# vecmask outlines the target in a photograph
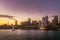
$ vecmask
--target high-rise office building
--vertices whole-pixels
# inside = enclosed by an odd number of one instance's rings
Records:
[[[48,16],[45,16],[45,26],[49,25],[48,24]]]
[[[54,22],[57,26],[58,22],[58,16],[54,16]]]
[[[55,26],[55,22],[53,18],[52,22],[52,26]]]
[[[41,27],[41,21],[38,21],[38,26]]]
[[[48,16],[45,16],[45,21],[48,22]]]
[[[42,26],[45,26],[45,17],[43,17],[42,20]]]
[[[27,25],[30,26],[31,26],[31,18],[29,18],[27,22]]]
[[[58,16],[52,16],[54,17],[52,21],[52,26],[54,26],[54,27],[58,25]]]
[[[47,26],[48,24],[48,16],[46,16],[42,18],[42,24],[43,26]]]
[[[28,22],[29,23],[31,23],[31,19],[29,17]]]
[[[17,26],[18,25],[16,20],[15,22],[15,26]]]

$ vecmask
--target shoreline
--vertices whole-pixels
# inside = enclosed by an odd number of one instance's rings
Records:
[[[56,30],[46,29],[13,29],[16,30],[38,30],[49,31],[60,31],[60,30]],[[1,30],[14,30],[12,29],[0,29]]]

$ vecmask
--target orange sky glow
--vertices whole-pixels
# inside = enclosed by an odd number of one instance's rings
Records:
[[[51,16],[56,15],[60,16],[60,1],[55,1],[57,0],[53,1],[51,0],[47,1],[43,0],[45,1],[41,0],[32,0],[34,1],[30,0],[25,1],[27,0],[22,1],[24,0],[0,0],[0,15],[9,15],[14,16],[14,19],[16,19],[18,22],[19,25],[22,21],[27,21],[29,17],[30,18],[33,20],[42,20],[42,17],[47,16],[45,15]],[[9,26],[11,24],[15,24],[14,20],[15,21],[16,20],[11,19],[7,18],[0,18],[0,25],[7,24],[8,24],[9,21]],[[53,18],[49,18],[49,21],[53,20],[51,19]]]

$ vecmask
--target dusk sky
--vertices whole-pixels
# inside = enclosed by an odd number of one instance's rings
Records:
[[[15,16],[16,19],[19,20],[27,20],[29,18],[34,19],[41,20],[42,17],[48,15],[49,16],[56,15],[60,16],[60,0],[0,0],[0,14],[8,15]]]

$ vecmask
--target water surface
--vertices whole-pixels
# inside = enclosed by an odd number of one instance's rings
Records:
[[[60,31],[50,31],[38,30],[17,30],[13,31],[9,29],[0,29],[0,40],[60,40]]]

